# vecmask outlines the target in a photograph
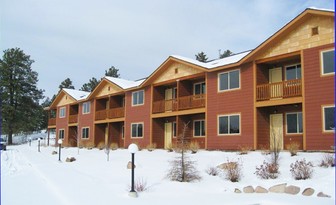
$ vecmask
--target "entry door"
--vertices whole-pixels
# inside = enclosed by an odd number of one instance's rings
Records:
[[[165,111],[172,111],[173,105],[173,89],[171,88],[167,89],[165,91]]]
[[[269,82],[272,84],[270,88],[270,95],[271,99],[274,98],[282,98],[283,94],[282,88],[282,84],[278,82],[282,82],[282,68],[280,67],[278,68],[274,68],[269,70]]]
[[[165,132],[164,137],[164,148],[167,149],[169,145],[170,146],[172,143],[172,123],[165,123],[164,134]]]
[[[271,115],[270,116],[270,149],[272,150],[276,146],[282,150],[283,148],[283,115],[281,114],[273,114]]]

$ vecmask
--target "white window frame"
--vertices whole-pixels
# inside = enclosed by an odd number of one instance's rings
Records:
[[[206,131],[205,119],[197,119],[199,120],[194,120],[193,123],[193,137],[197,138],[200,137],[205,137],[205,135],[206,134],[202,135],[202,123],[200,123],[200,135],[198,136],[195,135],[195,127],[196,129],[195,123],[198,122],[202,122],[203,120],[204,124],[204,128],[203,126],[204,132],[205,133]]]
[[[139,139],[144,138],[144,123],[142,122],[137,122],[135,123],[131,123],[131,127],[130,131],[131,131],[130,135],[132,139]],[[137,136],[133,137],[132,132],[133,134],[133,125],[139,125],[141,124],[142,126],[142,135],[143,136],[139,137],[137,132]],[[138,129],[138,126],[137,127],[136,129]]]
[[[196,95],[196,93],[195,94],[196,88],[196,86],[199,85],[201,86],[200,89],[201,93],[199,94],[197,94],[197,95],[201,95],[206,94],[206,87],[205,81],[202,82],[194,83],[193,88],[193,94]],[[204,84],[205,86],[204,94],[203,92],[202,94],[202,84]]]
[[[217,118],[217,135],[220,136],[228,136],[241,135],[242,132],[241,127],[242,127],[241,124],[241,113],[232,113],[230,114],[226,114],[218,115]],[[230,117],[229,119],[230,116],[239,116],[239,133],[229,133],[225,134],[227,133],[221,134],[220,131],[220,126],[219,121],[220,123],[220,117],[228,117],[228,125],[230,125],[230,121],[229,122]],[[228,132],[230,132],[230,126],[228,128]]]
[[[58,132],[58,139],[62,139],[62,141],[65,137],[65,129],[59,129]],[[61,131],[63,132],[63,136],[61,138],[61,133],[60,135]]]
[[[59,110],[59,118],[65,118],[66,116],[66,107],[60,107]]]
[[[285,68],[285,80],[289,80],[287,78],[287,68],[292,67],[294,67],[295,66],[297,70],[297,66],[300,65],[301,73],[301,78],[298,79],[303,79],[302,78],[302,67],[301,63],[297,63],[297,64],[286,65]],[[299,78],[295,78],[297,79]]]
[[[335,130],[325,130],[325,108],[335,108],[335,105],[326,105],[322,106],[322,129],[324,133],[335,133]]]
[[[139,106],[144,105],[145,101],[145,94],[144,90],[140,90],[132,92],[132,106]],[[142,92],[143,94],[143,102],[141,103],[137,102],[139,101],[139,97],[138,96],[136,100],[137,100],[136,104],[134,104],[134,95],[135,93],[139,93]]]
[[[82,114],[89,114],[90,112],[91,107],[91,103],[88,101],[89,102],[84,102],[82,105]]]
[[[299,128],[298,114],[301,113],[302,119],[302,130],[303,128],[303,113],[301,112],[289,112],[291,113],[286,113],[286,134],[289,135],[295,135],[299,134],[299,135],[303,134],[303,130],[301,133],[298,128]],[[296,114],[297,116],[297,123],[296,128],[297,126],[297,132],[293,133],[288,132],[288,115],[290,115],[291,114]]]
[[[333,51],[335,50],[333,47],[332,49],[322,50],[320,53],[320,60],[321,66],[320,64],[321,70],[321,75],[323,76],[334,75],[335,73],[336,72],[324,73],[324,64],[323,60],[324,62],[323,54],[327,52]]]
[[[84,139],[89,139],[90,135],[90,127],[83,127],[82,129],[81,138]],[[84,130],[87,130],[87,137],[84,137]]]
[[[235,90],[239,90],[241,87],[241,74],[240,69],[234,69],[236,70],[232,70],[225,72],[218,73],[217,80],[217,85],[218,83],[217,88],[218,92],[226,92]],[[229,89],[223,90],[221,90],[220,87],[220,83],[221,81],[220,76],[223,74],[228,73],[228,76],[230,76],[229,73],[231,72],[235,72],[233,71],[238,71],[239,75],[238,76],[239,82],[239,86],[236,88],[229,88],[229,85],[228,88]],[[230,78],[228,78],[228,85],[230,84]]]

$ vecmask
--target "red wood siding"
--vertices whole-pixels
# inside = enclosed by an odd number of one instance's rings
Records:
[[[56,133],[57,141],[59,138],[59,131],[60,129],[64,129],[64,138],[63,140],[64,146],[68,146],[68,139],[69,141],[68,132],[68,121],[69,109],[69,105],[65,105],[63,106],[57,107],[56,120]],[[66,109],[65,117],[63,118],[59,118],[60,108],[62,108],[63,107],[67,108]]]
[[[125,129],[125,147],[129,147],[127,146],[132,143],[137,143],[143,148],[147,146],[150,142],[150,117],[151,95],[151,88],[152,87],[148,86],[146,87],[138,90],[144,90],[144,104],[142,105],[136,106],[132,106],[132,93],[135,91],[130,91],[126,92],[126,98],[125,102],[126,106]],[[143,137],[141,138],[131,138],[131,124],[133,123],[143,123],[144,127],[143,128]]]
[[[78,113],[79,116],[78,127],[80,143],[80,146],[85,146],[88,144],[93,144],[94,142],[94,101],[95,100],[91,100],[90,103],[90,113],[84,114],[83,113],[83,103],[80,103]],[[82,128],[84,128],[85,127],[89,127],[89,138],[87,139],[83,139],[82,136]]]
[[[305,92],[305,99],[306,121],[306,146],[307,150],[321,150],[330,149],[330,146],[333,146],[335,142],[334,137],[334,133],[323,133],[322,126],[322,105],[329,105],[335,103],[334,98],[335,97],[334,93],[335,77],[334,75],[321,77],[320,51],[330,48],[334,48],[334,44],[330,44],[328,45],[322,46],[304,50],[303,55],[304,62],[303,63],[304,70]]]
[[[250,63],[237,68],[223,70],[223,71],[208,73],[207,78],[207,127],[207,148],[210,149],[236,150],[240,146],[248,146],[253,147],[253,76],[253,65]],[[240,113],[241,129],[241,135],[218,136],[217,131],[217,115],[223,115],[230,114],[233,113]],[[230,70],[240,69],[240,89],[218,93],[218,73],[230,71]]]

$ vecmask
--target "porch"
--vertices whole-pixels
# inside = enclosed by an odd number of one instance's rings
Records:
[[[56,115],[57,111],[56,109],[52,109],[48,111],[48,127],[56,127]]]
[[[70,105],[70,107],[68,119],[68,123],[71,124],[78,123],[78,117],[79,109],[79,105],[77,104],[73,105]]]
[[[104,98],[98,99],[96,101],[95,121],[102,120],[108,120],[112,119],[123,118],[125,115],[125,96],[123,95],[115,95],[117,96],[112,96]]]
[[[110,146],[110,144],[114,143],[118,145],[118,147],[124,147],[124,122],[113,122],[111,123],[107,123],[95,124],[95,143],[94,141],[95,146],[96,146],[101,143],[103,143],[106,145]]]

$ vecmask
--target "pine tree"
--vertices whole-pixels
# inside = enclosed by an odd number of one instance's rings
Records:
[[[220,55],[219,57],[220,59],[231,56],[231,55],[234,53],[229,50],[227,50],[225,51],[221,54]]]
[[[64,81],[63,80],[59,86],[59,88],[60,90],[64,88],[72,89],[76,89],[75,88],[72,84],[72,80],[71,82],[70,78],[66,78]]]
[[[194,56],[197,58],[195,59],[201,62],[207,62],[208,59],[205,53],[203,51],[201,52]]]
[[[113,77],[117,78],[121,77],[120,76],[119,72],[118,74],[119,70],[120,69],[118,69],[113,66],[112,66],[107,70],[105,70],[105,76]]]
[[[2,124],[3,132],[8,134],[8,144],[12,144],[12,136],[14,133],[32,131],[38,128],[41,123],[41,118],[40,114],[42,109],[38,101],[43,98],[43,90],[39,90],[36,85],[38,81],[38,73],[32,70],[31,66],[34,61],[19,48],[12,48],[4,51],[4,55],[0,61],[0,82],[2,107],[1,108],[1,112],[3,120]]]
[[[101,81],[99,81],[94,77],[92,77],[89,81],[88,83],[83,84],[82,88],[79,90],[90,92],[92,92],[99,83]]]

